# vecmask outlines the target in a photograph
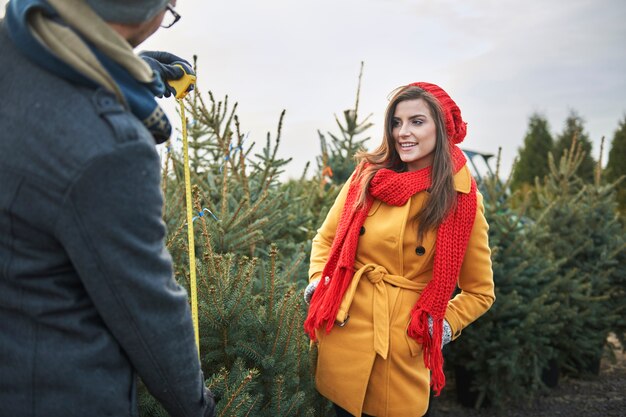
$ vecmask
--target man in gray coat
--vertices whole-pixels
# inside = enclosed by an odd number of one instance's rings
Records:
[[[170,66],[173,56],[158,53],[147,59],[156,71],[135,55],[132,49],[156,31],[160,24],[176,22],[175,1],[161,0],[11,0],[0,26],[0,304],[0,417],[137,416],[136,372],[172,416],[214,416],[214,399],[204,385],[185,291],[173,280],[172,261],[164,246],[165,228],[161,218],[160,165],[155,143],[169,138],[171,126],[153,96],[168,93],[162,77],[181,77],[181,69]]]

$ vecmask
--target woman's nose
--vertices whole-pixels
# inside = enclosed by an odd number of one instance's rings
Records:
[[[408,124],[404,123],[402,123],[399,129],[399,136],[402,137],[406,137],[410,135],[410,133]]]

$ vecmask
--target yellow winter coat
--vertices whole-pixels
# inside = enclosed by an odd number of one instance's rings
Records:
[[[335,325],[329,334],[318,330],[318,359],[316,373],[316,387],[322,395],[358,417],[363,413],[378,417],[418,417],[424,414],[428,405],[430,375],[423,362],[421,345],[407,335],[410,312],[424,287],[432,278],[436,232],[428,232],[421,243],[417,243],[417,228],[412,219],[426,201],[429,192],[424,191],[415,195],[403,206],[397,207],[375,200],[361,231],[356,257],[354,278],[344,297],[336,323],[346,322],[343,326]],[[488,226],[484,217],[483,197],[478,193],[478,210],[458,282],[461,292],[450,301],[445,317],[452,329],[454,339],[460,335],[461,330],[489,309],[495,298],[488,237]],[[309,274],[309,280],[319,279],[327,259],[349,188],[347,184],[340,193],[313,241]],[[454,176],[455,190],[466,194],[470,191],[471,179],[469,169],[465,167]]]

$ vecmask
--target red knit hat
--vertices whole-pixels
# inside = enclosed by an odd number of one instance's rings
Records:
[[[462,120],[460,108],[457,105],[447,93],[441,88],[434,84],[423,82],[415,82],[408,85],[418,87],[433,95],[440,105],[444,113],[445,124],[448,140],[453,144],[458,144],[462,142],[466,135],[466,129],[467,123]]]

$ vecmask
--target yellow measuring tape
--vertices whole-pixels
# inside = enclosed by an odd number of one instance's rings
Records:
[[[179,103],[181,117],[183,146],[186,205],[188,232],[188,247],[190,279],[191,312],[196,344],[200,355],[199,336],[198,304],[197,289],[195,251],[193,223],[193,213],[190,172],[189,162],[188,147],[187,122],[185,114],[185,109],[183,99],[188,92],[191,85],[195,84],[196,80],[195,75],[188,74],[182,65],[178,65],[185,71],[185,75],[178,80],[167,81],[176,91],[175,97]]]
[[[186,196],[188,235],[188,249],[190,269],[191,312],[195,336],[196,345],[199,353],[199,331],[198,312],[197,289],[194,236],[193,223],[193,211],[191,189],[190,170],[189,163],[187,130],[184,104],[182,99],[179,99],[182,124],[183,148],[184,164],[185,192]]]

